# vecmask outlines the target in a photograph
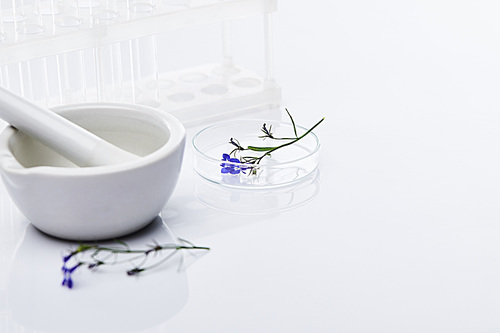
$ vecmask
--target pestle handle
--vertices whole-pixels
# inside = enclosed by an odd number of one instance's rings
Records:
[[[83,167],[109,165],[133,160],[139,157],[113,145],[52,111],[41,107],[1,87],[0,88],[0,118],[6,121],[12,126],[36,139],[76,164]]]

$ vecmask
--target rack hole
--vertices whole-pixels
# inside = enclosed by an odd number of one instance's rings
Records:
[[[220,84],[212,84],[202,88],[201,91],[206,94],[213,95],[222,95],[228,92],[228,88],[226,85]]]
[[[167,97],[170,101],[177,102],[187,102],[194,99],[195,97],[195,95],[189,92],[180,92],[182,93],[178,93],[172,94]]]

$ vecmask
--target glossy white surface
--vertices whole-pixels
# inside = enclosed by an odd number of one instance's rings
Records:
[[[319,179],[304,196],[303,205],[295,204],[290,195],[269,194],[269,200],[257,197],[265,215],[224,213],[240,204],[245,214],[252,196],[223,194],[217,210],[197,201],[197,180],[189,167],[183,169],[178,186],[161,216],[174,234],[213,249],[208,254],[193,262],[182,277],[171,275],[168,270],[138,279],[111,274],[79,274],[74,291],[60,287],[60,254],[68,245],[37,236],[20,216],[3,192],[1,206],[0,332],[42,332],[49,330],[33,317],[16,315],[15,303],[30,307],[29,295],[40,295],[50,290],[54,295],[54,311],[49,314],[60,330],[77,327],[80,321],[93,321],[105,331],[121,331],[122,322],[115,320],[117,313],[133,309],[144,332],[484,332],[500,332],[500,214],[498,203],[500,196],[500,137],[499,130],[500,24],[497,18],[500,8],[496,2],[398,1],[324,2],[322,8],[294,0],[282,1],[275,19],[276,75],[283,90],[284,102],[300,125],[308,126],[324,116],[328,118],[316,132],[322,142]],[[110,305],[102,316],[74,318],[74,314],[102,304]],[[98,292],[110,286],[124,286],[113,298]],[[24,297],[11,293],[13,276],[24,289]],[[164,307],[164,320],[141,321]],[[187,296],[181,288],[168,292],[168,285],[187,283]],[[184,161],[187,167],[192,158],[189,150]],[[123,302],[116,307],[116,296]],[[148,292],[163,289],[155,295]]]

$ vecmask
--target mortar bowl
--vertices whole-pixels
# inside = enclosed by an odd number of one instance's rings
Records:
[[[141,105],[110,103],[85,103],[57,107],[52,110],[115,145],[142,157],[133,161],[112,165],[81,168],[27,135],[8,125],[0,135],[0,170],[3,182],[14,203],[29,221],[40,230],[55,237],[74,240],[100,240],[120,237],[136,231],[148,225],[161,211],[174,191],[180,173],[185,143],[185,129],[177,119],[165,112]]]

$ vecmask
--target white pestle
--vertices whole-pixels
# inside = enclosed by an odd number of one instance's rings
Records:
[[[117,147],[50,110],[41,107],[5,89],[0,87],[0,118],[6,121],[12,126],[35,139],[41,142],[77,165],[82,167],[111,165],[129,161],[139,158],[138,156]]]

